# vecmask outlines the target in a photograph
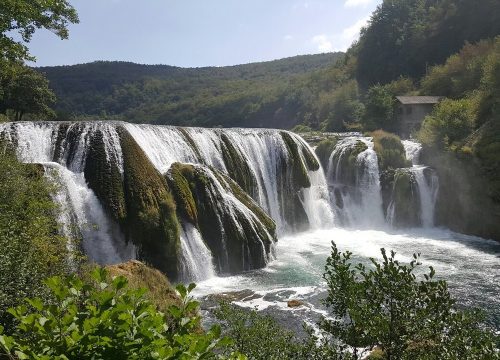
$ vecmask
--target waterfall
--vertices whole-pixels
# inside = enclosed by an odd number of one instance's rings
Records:
[[[413,165],[418,165],[419,161],[420,153],[422,149],[422,145],[421,144],[411,140],[403,140],[401,141],[405,150],[406,158],[413,163],[411,164]]]
[[[415,175],[416,182],[419,190],[420,206],[420,216],[422,227],[432,227],[434,224],[434,216],[435,204],[436,204],[439,186],[438,178],[434,171],[424,166],[414,165],[412,170]],[[429,174],[426,178],[425,171],[429,169]]]
[[[380,186],[380,178],[377,155],[373,149],[373,143],[370,138],[351,136],[340,140],[330,157],[327,176],[332,201],[337,217],[343,226],[380,227],[385,223],[382,208],[382,200]]]
[[[243,161],[249,168],[256,184],[254,194],[250,194],[269,215],[276,221],[278,234],[290,231],[286,222],[284,212],[284,205],[279,195],[286,191],[279,186],[286,186],[288,180],[279,180],[283,175],[281,171],[283,165],[290,161],[290,155],[279,131],[264,129],[216,129],[194,128],[179,128],[168,126],[141,125],[125,123],[124,126],[144,151],[155,167],[162,173],[166,172],[174,162],[201,164],[211,166],[224,173],[231,175],[224,158],[224,136],[229,141]],[[326,180],[321,173],[315,174],[312,171],[308,173],[312,183],[311,189],[305,189],[302,197],[306,211],[312,227],[325,227],[332,223],[333,215],[329,209],[328,200],[325,196]],[[294,134],[289,133],[299,147],[312,151],[305,142]],[[318,208],[318,200],[322,202]]]
[[[438,178],[434,171],[430,168],[419,164],[419,159],[422,148],[421,144],[408,140],[402,141],[408,160],[412,160],[412,166],[411,170],[414,175],[418,190],[420,206],[420,216],[421,226],[426,227],[432,227],[434,224],[434,213],[439,187],[439,183]]]
[[[119,230],[110,222],[94,192],[87,186],[83,173],[75,173],[56,163],[43,163],[46,176],[59,186],[53,197],[60,206],[59,222],[62,234],[69,240],[68,247],[74,247],[74,241],[80,238],[82,239],[82,246],[85,253],[92,261],[102,265],[119,263],[135,258],[135,249],[132,244],[125,245]]]
[[[215,276],[215,272],[212,255],[203,240],[198,230],[192,224],[183,224],[180,241],[181,241],[181,259],[180,263],[181,269],[181,279],[185,281],[201,281]]]
[[[106,156],[109,161],[114,161],[123,173],[123,166],[120,143],[116,130],[112,124],[100,123],[76,123],[69,125],[61,123],[45,122],[21,122],[23,123],[0,124],[0,134],[4,134],[16,147],[17,156],[22,162],[43,164],[46,170],[45,174],[50,180],[58,185],[57,191],[52,197],[61,207],[58,219],[61,229],[61,233],[69,239],[68,247],[74,247],[76,239],[81,239],[81,245],[89,259],[103,265],[126,261],[135,257],[135,248],[130,244],[126,244],[119,229],[109,218],[95,194],[88,186],[83,173],[86,159],[86,154],[90,147],[91,135],[100,130],[103,134]],[[62,126],[66,126],[65,131],[60,131]]]
[[[222,238],[221,251],[214,266],[220,271],[234,268],[247,270],[264,266],[273,254],[274,226],[259,213],[258,205],[276,222],[276,233],[282,234],[305,228],[325,228],[333,225],[333,212],[330,205],[328,187],[324,173],[315,163],[314,154],[308,144],[297,135],[283,130],[255,129],[219,129],[185,128],[96,121],[92,122],[25,122],[0,124],[0,135],[14,145],[19,159],[24,162],[44,164],[48,178],[59,186],[54,198],[62,210],[58,219],[63,234],[70,239],[80,239],[82,247],[90,259],[102,264],[118,262],[132,258],[142,250],[126,242],[122,232],[129,233],[121,222],[127,211],[121,203],[126,178],[121,134],[128,133],[160,174],[166,175],[174,163],[191,164],[210,181],[208,199],[218,218]],[[182,219],[179,270],[184,278],[200,279],[213,274],[213,249],[201,235],[202,231]],[[224,176],[232,178],[257,204],[235,195],[233,186]],[[234,253],[241,254],[240,264],[234,264]],[[295,227],[295,221],[303,221],[308,227]],[[233,237],[240,239],[235,244]],[[67,246],[76,246],[73,242]]]

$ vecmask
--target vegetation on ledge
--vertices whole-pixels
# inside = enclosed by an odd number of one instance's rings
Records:
[[[397,135],[386,132],[382,130],[378,130],[368,134],[373,137],[374,150],[377,154],[380,172],[390,169],[404,168],[411,166],[411,162],[406,159],[406,155],[404,147],[400,139]]]

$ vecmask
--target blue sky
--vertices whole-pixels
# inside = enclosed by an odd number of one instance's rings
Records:
[[[358,36],[359,30],[368,20],[371,13],[382,0],[375,0],[220,0],[69,0],[79,13],[80,24],[70,26],[70,39],[62,41],[48,31],[42,30],[37,32],[29,46],[32,54],[37,57],[37,66],[74,64],[99,60],[120,60],[148,64],[165,64],[189,67],[230,65],[269,60],[302,54],[309,54],[345,50]]]

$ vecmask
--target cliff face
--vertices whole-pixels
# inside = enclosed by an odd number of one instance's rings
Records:
[[[469,157],[460,159],[454,154],[425,150],[422,155],[423,161],[434,168],[439,177],[440,186],[436,208],[436,225],[444,226],[461,233],[494,239],[500,241],[500,203],[495,201],[490,192],[491,186],[489,178],[484,176],[479,164]]]

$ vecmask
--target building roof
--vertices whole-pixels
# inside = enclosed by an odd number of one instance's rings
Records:
[[[439,102],[443,97],[441,96],[396,96],[396,99],[403,104],[435,104]]]

